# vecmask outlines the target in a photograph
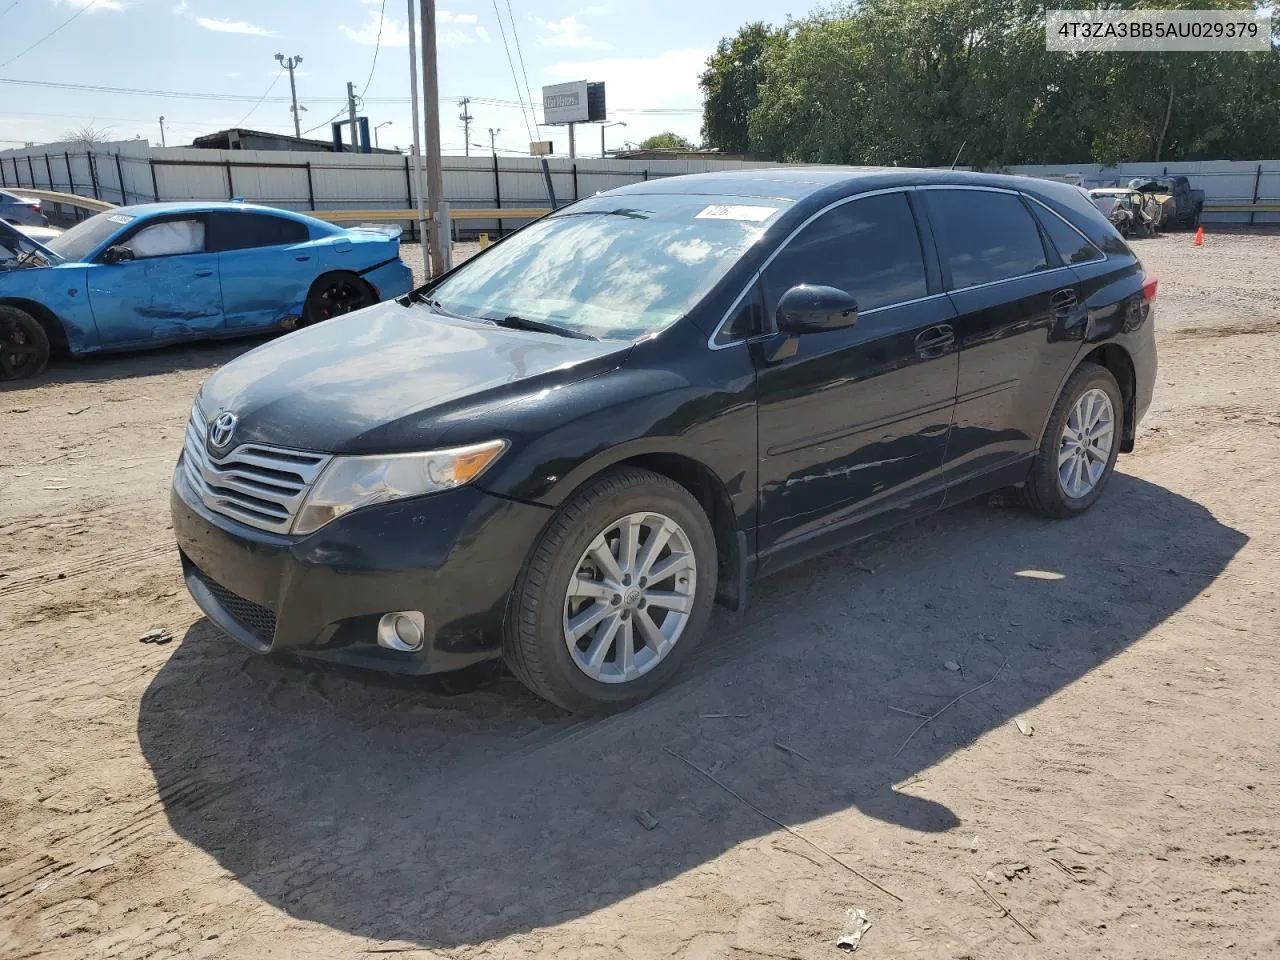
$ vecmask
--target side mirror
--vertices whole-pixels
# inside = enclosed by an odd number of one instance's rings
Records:
[[[857,322],[858,306],[855,298],[842,290],[832,287],[802,284],[791,288],[780,299],[776,313],[777,330],[787,333],[798,334],[838,329],[853,326]]]
[[[102,261],[106,264],[116,264],[124,262],[132,261],[136,258],[133,250],[127,246],[121,245],[113,245],[105,250],[102,255]]]

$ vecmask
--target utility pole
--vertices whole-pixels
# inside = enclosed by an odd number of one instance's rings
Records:
[[[429,227],[431,275],[436,277],[446,269],[442,238],[444,226],[441,222],[440,210],[443,188],[437,58],[437,36],[435,0],[421,0],[422,57],[423,65],[423,96],[425,116],[426,169],[429,211],[431,215]]]
[[[349,117],[351,132],[351,146],[352,152],[359,152],[356,107],[356,97],[354,93],[354,84],[348,81],[347,86]]]
[[[278,52],[274,57],[289,73],[291,93],[291,112],[293,117],[296,137],[301,138],[299,107],[298,105],[294,72],[296,68],[303,60],[299,54],[288,58]]]
[[[491,152],[496,160],[496,135],[501,132],[500,128],[489,128],[488,131],[491,144]]]
[[[470,157],[470,127],[474,118],[469,112],[468,106],[470,102],[470,98],[464,97],[459,101],[462,111],[458,118],[463,122],[464,130],[465,156]]]
[[[419,111],[419,89],[417,69],[416,13],[414,0],[407,0],[409,53],[411,88],[412,138],[411,154],[413,161],[418,218],[418,233],[419,243],[425,245],[428,237],[428,216],[426,210],[425,192],[423,174]]]
[[[162,144],[162,148],[166,146],[166,140],[164,122],[165,124],[165,117],[160,114],[159,121],[160,133]]]

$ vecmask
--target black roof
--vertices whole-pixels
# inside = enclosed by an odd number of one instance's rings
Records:
[[[1071,186],[1038,179],[962,171],[892,167],[801,166],[775,166],[652,179],[609,191],[615,194],[700,194],[732,197],[781,199],[798,201],[820,193],[849,193],[896,186],[942,184],[991,186],[1039,192],[1053,192],[1056,187]]]

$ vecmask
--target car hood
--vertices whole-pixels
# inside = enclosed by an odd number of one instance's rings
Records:
[[[343,454],[379,453],[426,449],[450,442],[466,424],[468,407],[500,401],[505,392],[514,397],[576,381],[616,368],[631,350],[631,343],[570,339],[548,334],[506,329],[483,322],[442,316],[424,305],[390,301],[283,336],[240,357],[211,376],[202,388],[197,404],[206,421],[228,411],[237,416],[236,439],[293,448]]]

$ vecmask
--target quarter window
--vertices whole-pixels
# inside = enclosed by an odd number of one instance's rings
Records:
[[[766,271],[766,286],[771,304],[776,304],[785,291],[798,284],[832,286],[853,295],[862,311],[927,296],[925,265],[915,221],[904,192],[897,192],[860,198],[830,210],[808,225],[782,251]]]
[[[1047,235],[1065,264],[1077,264],[1087,262],[1101,258],[1104,254],[1079,232],[1069,225],[1058,215],[1036,204],[1035,209]]]
[[[928,190],[929,216],[941,256],[950,269],[953,288],[960,288],[1022,276],[1047,269],[1049,265],[1043,243],[1035,222],[1019,197],[1011,194],[980,190]]]

